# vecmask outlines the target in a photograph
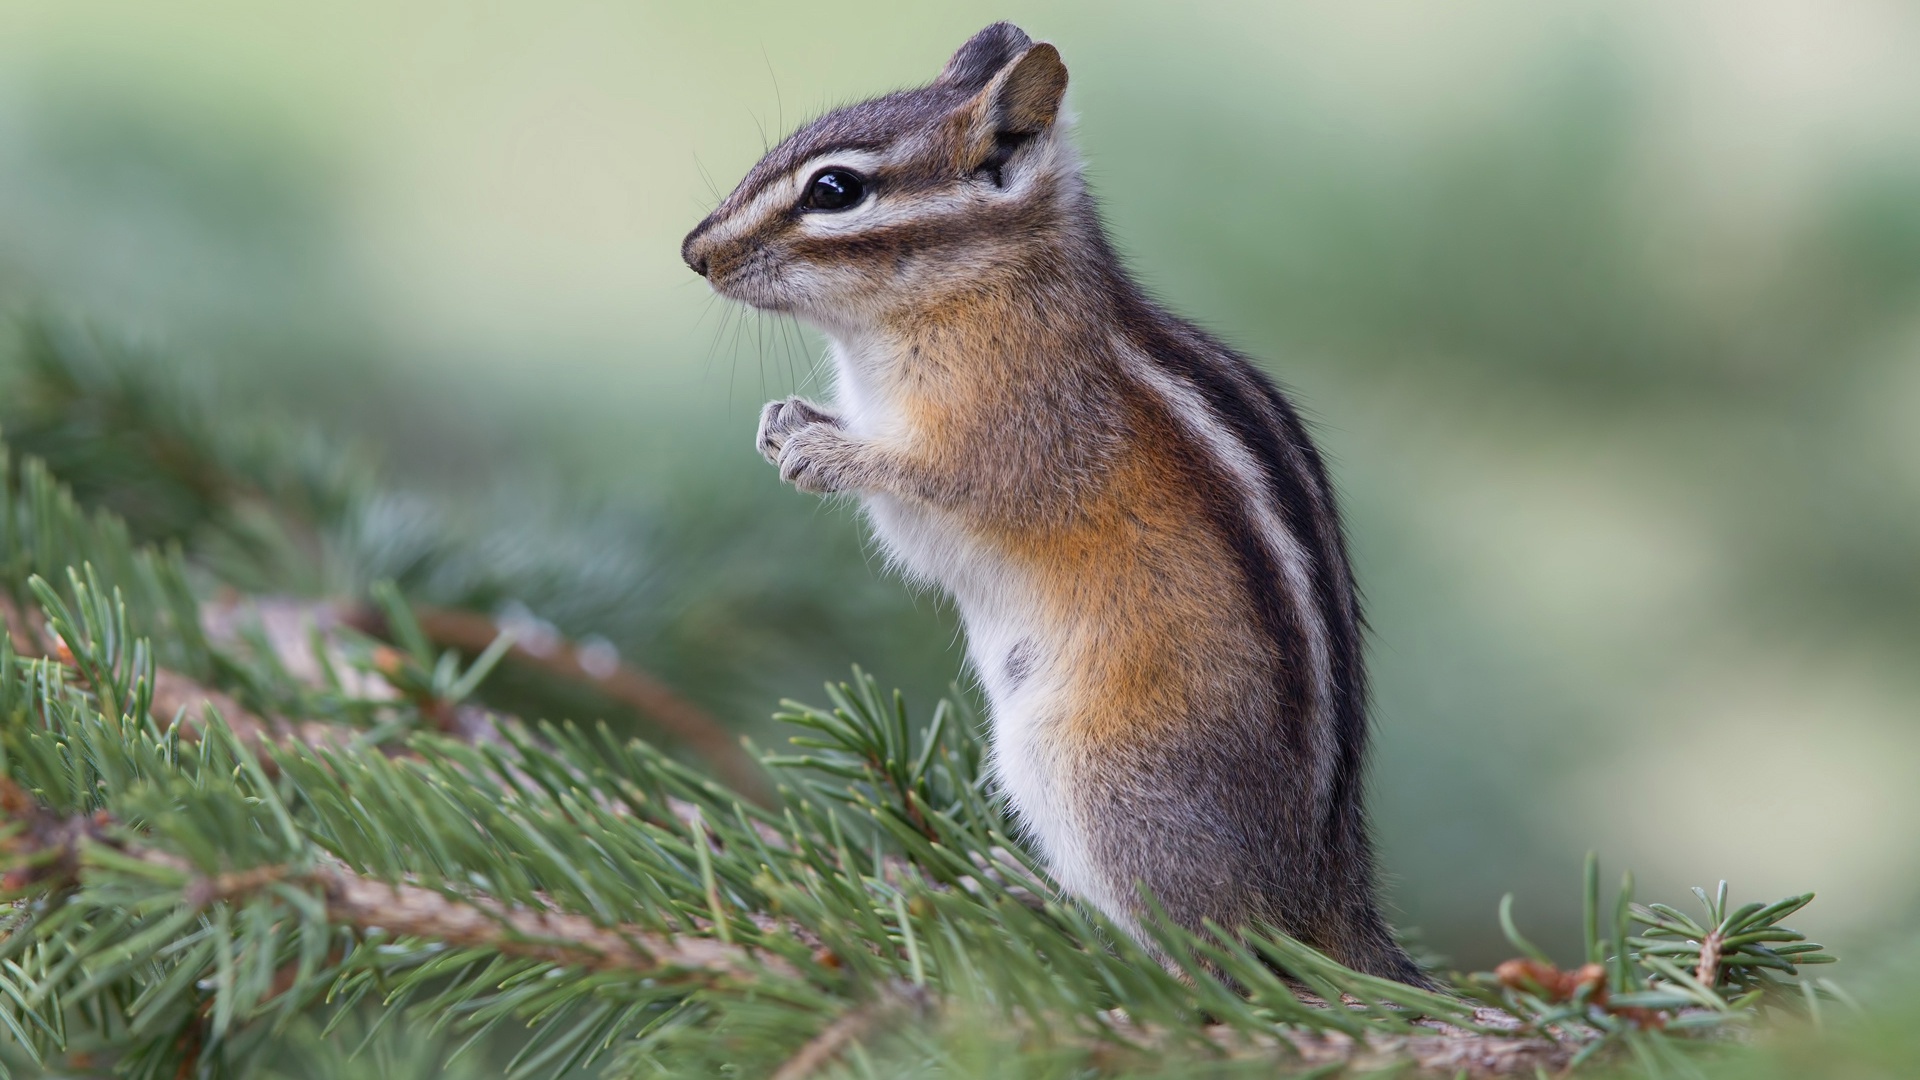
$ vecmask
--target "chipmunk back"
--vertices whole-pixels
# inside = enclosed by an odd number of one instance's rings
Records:
[[[1273,925],[1364,971],[1425,985],[1378,911],[1362,795],[1367,726],[1361,615],[1326,469],[1294,407],[1249,361],[1147,298],[1111,250],[1060,115],[1068,75],[1056,50],[1001,22],[968,40],[932,84],[832,111],[778,144],[684,241],[684,259],[722,295],[810,321],[830,338],[837,380],[832,408],[790,397],[763,410],[757,446],[801,490],[856,495],[891,562],[909,577],[949,592],[965,624],[969,658],[990,702],[992,767],[1018,821],[1061,884],[1133,930],[1142,919],[1141,884],[1185,927]]]

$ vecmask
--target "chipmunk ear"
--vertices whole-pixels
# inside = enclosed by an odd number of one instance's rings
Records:
[[[950,59],[936,81],[972,93],[977,93],[1000,71],[1032,45],[1032,40],[1015,25],[1003,21],[990,25],[969,39]]]
[[[1056,49],[1051,44],[1029,44],[990,76],[976,93],[954,113],[953,124],[962,166],[970,170],[985,170],[999,186],[1003,181],[1002,170],[1020,147],[1048,130],[1057,118],[1067,84],[1067,72]]]
[[[1056,118],[1067,86],[1068,74],[1057,50],[1050,44],[1042,43],[1031,46],[998,72],[976,98],[981,118],[988,121],[995,135],[1030,136],[1044,132]]]

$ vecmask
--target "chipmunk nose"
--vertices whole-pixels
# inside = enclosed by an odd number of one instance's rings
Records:
[[[706,246],[700,242],[710,226],[711,218],[695,228],[683,241],[681,252],[684,261],[698,276],[707,277],[709,270],[709,253]]]

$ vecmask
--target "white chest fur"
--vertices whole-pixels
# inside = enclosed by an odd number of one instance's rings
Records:
[[[1014,813],[1060,883],[1114,915],[1124,915],[1120,897],[1094,872],[1084,820],[1071,797],[1073,761],[1058,731],[1065,700],[1059,628],[1037,602],[1040,592],[1027,578],[1028,571],[981,542],[961,512],[886,493],[862,493],[862,505],[888,563],[913,581],[938,588],[953,599],[964,626],[970,663],[988,699],[991,728],[991,760],[995,779],[1010,800]],[[878,342],[834,342],[837,408],[850,433],[861,437],[909,442],[915,437],[889,391],[892,358]]]

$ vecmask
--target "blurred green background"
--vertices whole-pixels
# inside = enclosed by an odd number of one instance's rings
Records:
[[[1728,877],[1740,899],[1819,889],[1804,924],[1845,956],[1920,926],[1920,70],[1920,8],[1910,3],[1040,3],[853,6],[559,2],[0,2],[0,304],[49,306],[155,342],[223,402],[365,439],[408,486],[459,500],[457,520],[537,538],[548,519],[570,522],[551,556],[608,582],[593,611],[535,613],[603,635],[629,657],[763,738],[775,698],[803,696],[858,661],[927,703],[961,673],[954,620],[938,601],[881,575],[851,512],[784,489],[749,446],[759,403],[794,387],[819,393],[819,341],[792,325],[722,310],[677,258],[679,238],[783,130],[822,107],[927,79],[971,31],[1004,16],[1063,49],[1089,171],[1119,242],[1152,289],[1264,361],[1313,415],[1342,487],[1373,626],[1378,718],[1372,806],[1400,919],[1463,966],[1503,957],[1492,911],[1510,889],[1533,936],[1563,945],[1576,934],[1578,866],[1590,847],[1663,898]]]

